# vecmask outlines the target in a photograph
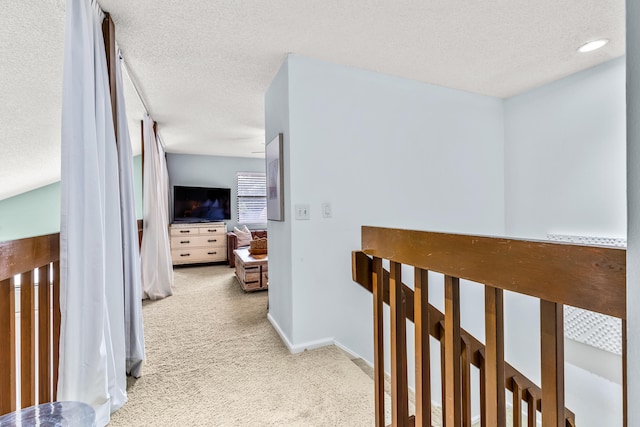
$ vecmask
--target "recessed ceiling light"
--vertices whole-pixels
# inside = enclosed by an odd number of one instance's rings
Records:
[[[577,49],[579,52],[584,53],[593,51],[598,49],[602,47],[608,43],[610,41],[607,39],[601,39],[592,41],[586,43]]]

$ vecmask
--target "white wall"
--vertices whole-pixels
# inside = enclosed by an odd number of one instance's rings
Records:
[[[284,216],[284,222],[272,221],[268,222],[269,244],[269,318],[287,344],[292,347],[291,340],[293,336],[293,295],[295,291],[293,287],[291,262],[292,256],[291,233],[292,218],[289,211],[285,209]],[[289,124],[289,89],[288,62],[285,60],[270,86],[265,96],[265,108],[266,142],[271,141],[278,133],[283,133],[284,194],[285,206],[289,206],[291,202],[291,185],[290,170],[291,166],[290,151],[291,134]]]
[[[506,230],[508,235],[545,240],[548,233],[624,238],[626,233],[626,179],[625,164],[626,156],[625,137],[625,58],[620,58],[505,100],[505,172]]]
[[[351,281],[350,250],[360,249],[360,226],[365,225],[389,226],[440,231],[504,234],[503,173],[503,108],[500,100],[337,65],[298,56],[289,56],[290,129],[291,133],[290,166],[291,200],[287,207],[291,219],[295,204],[308,203],[311,208],[311,221],[292,221],[292,250],[294,327],[292,341],[299,344],[332,337],[372,361],[371,296]],[[333,218],[321,218],[322,202],[332,203]]]
[[[640,90],[640,2],[629,0],[626,2],[627,42],[627,157],[628,233],[627,270],[627,307],[628,361],[628,426],[634,426],[640,425],[640,407],[635,403],[640,401],[640,311],[638,307],[640,303],[640,166]]]
[[[288,71],[288,111],[290,132],[285,137],[286,220],[277,232],[270,221],[270,311],[273,317],[272,273],[276,264],[291,270],[290,282],[274,284],[280,289],[290,286],[292,327],[284,336],[294,351],[336,341],[372,363],[372,296],[351,280],[351,251],[360,249],[360,229],[362,225],[390,226],[406,228],[501,235],[504,231],[503,128],[501,100],[350,68],[298,56],[290,55],[283,68]],[[272,111],[275,96],[285,99],[282,70],[267,94],[267,139],[272,137],[276,129]],[[467,283],[463,288],[463,305],[475,306],[475,313],[482,312],[482,288]],[[290,241],[291,255],[274,257],[271,251],[273,238]],[[310,204],[311,220],[293,220],[295,204]],[[435,280],[430,285],[433,302],[442,308],[442,284]],[[330,202],[332,218],[321,218],[322,202]],[[464,327],[476,331],[477,322],[471,322],[467,315],[474,310],[465,310]]]
[[[264,159],[210,156],[168,153],[166,154],[170,185],[170,218],[173,218],[173,186],[193,186],[231,188],[231,220],[226,221],[228,230],[232,230],[237,224],[237,172],[265,172]],[[250,228],[264,228],[264,224],[250,225]]]
[[[507,236],[546,240],[547,233],[625,238],[626,234],[625,59],[620,58],[505,100],[505,199]],[[621,385],[591,373],[587,364],[581,362],[594,356],[567,352],[566,381],[567,406],[577,413],[577,424],[582,426],[621,425]],[[540,381],[539,300],[507,292],[505,298],[505,355],[507,360],[532,379]],[[621,370],[621,358],[613,356],[613,370]]]

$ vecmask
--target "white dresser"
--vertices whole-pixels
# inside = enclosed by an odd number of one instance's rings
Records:
[[[226,224],[222,222],[210,223],[170,224],[170,240],[172,261],[173,265],[204,263],[217,262],[223,262],[227,260],[226,236]]]

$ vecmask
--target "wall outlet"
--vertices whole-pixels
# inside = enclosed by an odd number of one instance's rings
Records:
[[[295,219],[298,220],[310,220],[310,205],[308,204],[296,204],[295,207]]]

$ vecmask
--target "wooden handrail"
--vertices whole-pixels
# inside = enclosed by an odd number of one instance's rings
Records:
[[[48,235],[5,242],[0,242],[0,325],[0,404],[0,415],[17,410],[16,372],[20,372],[20,408],[55,400],[55,386],[57,382],[60,322],[61,322],[59,301],[60,293],[59,234]],[[15,329],[16,309],[15,304],[16,276],[20,276],[20,336],[16,338]],[[20,348],[20,361],[15,358],[16,340]],[[36,319],[36,294],[38,303],[38,311]],[[36,291],[36,270],[38,274],[37,294]],[[36,332],[38,337],[36,354]],[[35,385],[37,380],[39,385],[37,391]]]
[[[515,292],[620,318],[626,320],[626,250],[619,248],[609,248],[513,239],[371,227],[364,226],[362,230],[362,251],[368,255],[488,285],[496,288]]]
[[[4,242],[0,242],[0,282],[9,279],[16,275],[33,270],[46,264],[53,262],[58,261],[60,256],[59,247],[60,234],[56,233],[47,235]]]

